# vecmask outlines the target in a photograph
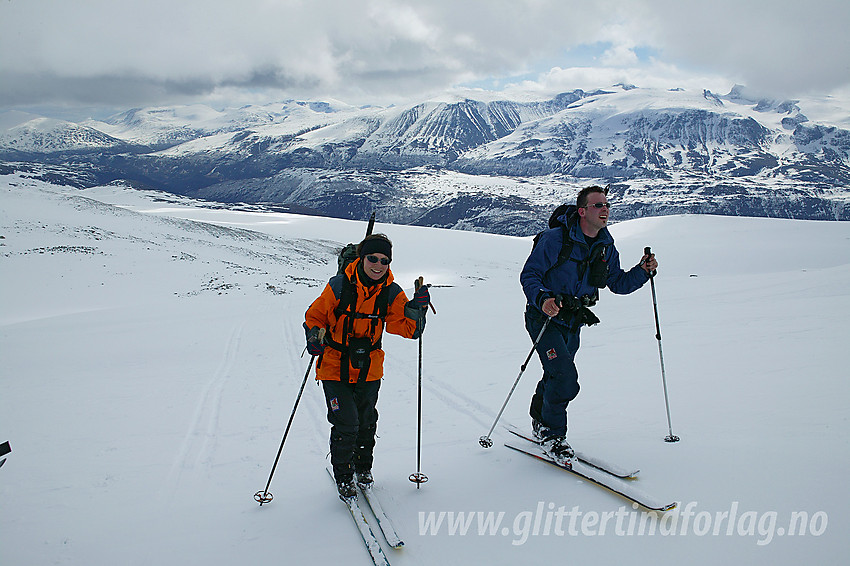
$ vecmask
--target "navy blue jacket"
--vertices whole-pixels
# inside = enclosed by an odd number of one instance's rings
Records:
[[[529,305],[541,311],[543,301],[558,294],[567,294],[578,298],[594,295],[597,289],[588,283],[589,269],[584,269],[583,276],[579,279],[579,263],[584,263],[592,252],[577,221],[570,227],[568,237],[574,241],[569,260],[551,270],[557,262],[566,230],[560,226],[544,231],[528,258],[520,275],[520,280]],[[593,249],[599,246],[608,246],[605,254],[608,267],[608,276],[605,286],[616,294],[626,294],[636,291],[648,281],[649,275],[638,265],[627,271],[622,270],[613,238],[607,228],[603,228],[599,233],[597,240],[593,245]],[[567,324],[556,317],[555,323]],[[560,221],[566,224],[566,215],[561,217]]]

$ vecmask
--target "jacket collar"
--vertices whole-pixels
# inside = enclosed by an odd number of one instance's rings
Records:
[[[580,226],[579,222],[575,222],[570,229],[570,238],[574,241],[587,244],[586,238]],[[597,238],[597,243],[601,243],[609,245],[614,241],[607,227],[603,227],[600,231]]]
[[[346,267],[345,272],[346,277],[350,281],[353,276],[358,287],[362,287],[370,290],[373,289],[377,289],[390,284],[393,282],[394,278],[392,271],[388,268],[385,278],[381,281],[375,283],[375,285],[367,286],[362,283],[356,273],[358,265],[362,262],[362,258],[358,258]]]

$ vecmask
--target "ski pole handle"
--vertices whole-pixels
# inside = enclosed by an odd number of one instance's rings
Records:
[[[319,329],[317,336],[318,340],[319,343],[323,343],[326,332],[326,327],[325,329],[324,327]],[[307,347],[306,345],[304,349],[302,352],[300,357],[303,358],[304,355],[307,351]]]
[[[647,258],[652,255],[651,249],[649,245],[644,248],[644,253]],[[649,277],[653,277],[657,274],[657,270],[652,270],[654,271],[649,272]],[[645,259],[644,262],[646,261]]]
[[[430,289],[431,284],[424,284],[424,276],[421,276],[414,280],[414,292],[416,291],[423,285]],[[437,312],[435,308],[430,301],[428,305],[434,314]]]

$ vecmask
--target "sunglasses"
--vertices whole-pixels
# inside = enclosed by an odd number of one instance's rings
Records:
[[[381,265],[390,265],[391,259],[385,257],[383,258],[379,258],[374,255],[367,255],[366,260],[372,263],[379,263],[379,261]]]
[[[600,203],[596,203],[585,206],[584,208],[588,208],[593,207],[599,209],[603,208],[604,207],[610,209],[611,205],[607,202],[601,203],[603,202],[598,202]]]

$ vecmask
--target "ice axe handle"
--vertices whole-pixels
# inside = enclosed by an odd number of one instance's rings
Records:
[[[373,211],[368,222],[366,233],[366,237],[372,235],[374,227],[375,221],[375,212]]]

